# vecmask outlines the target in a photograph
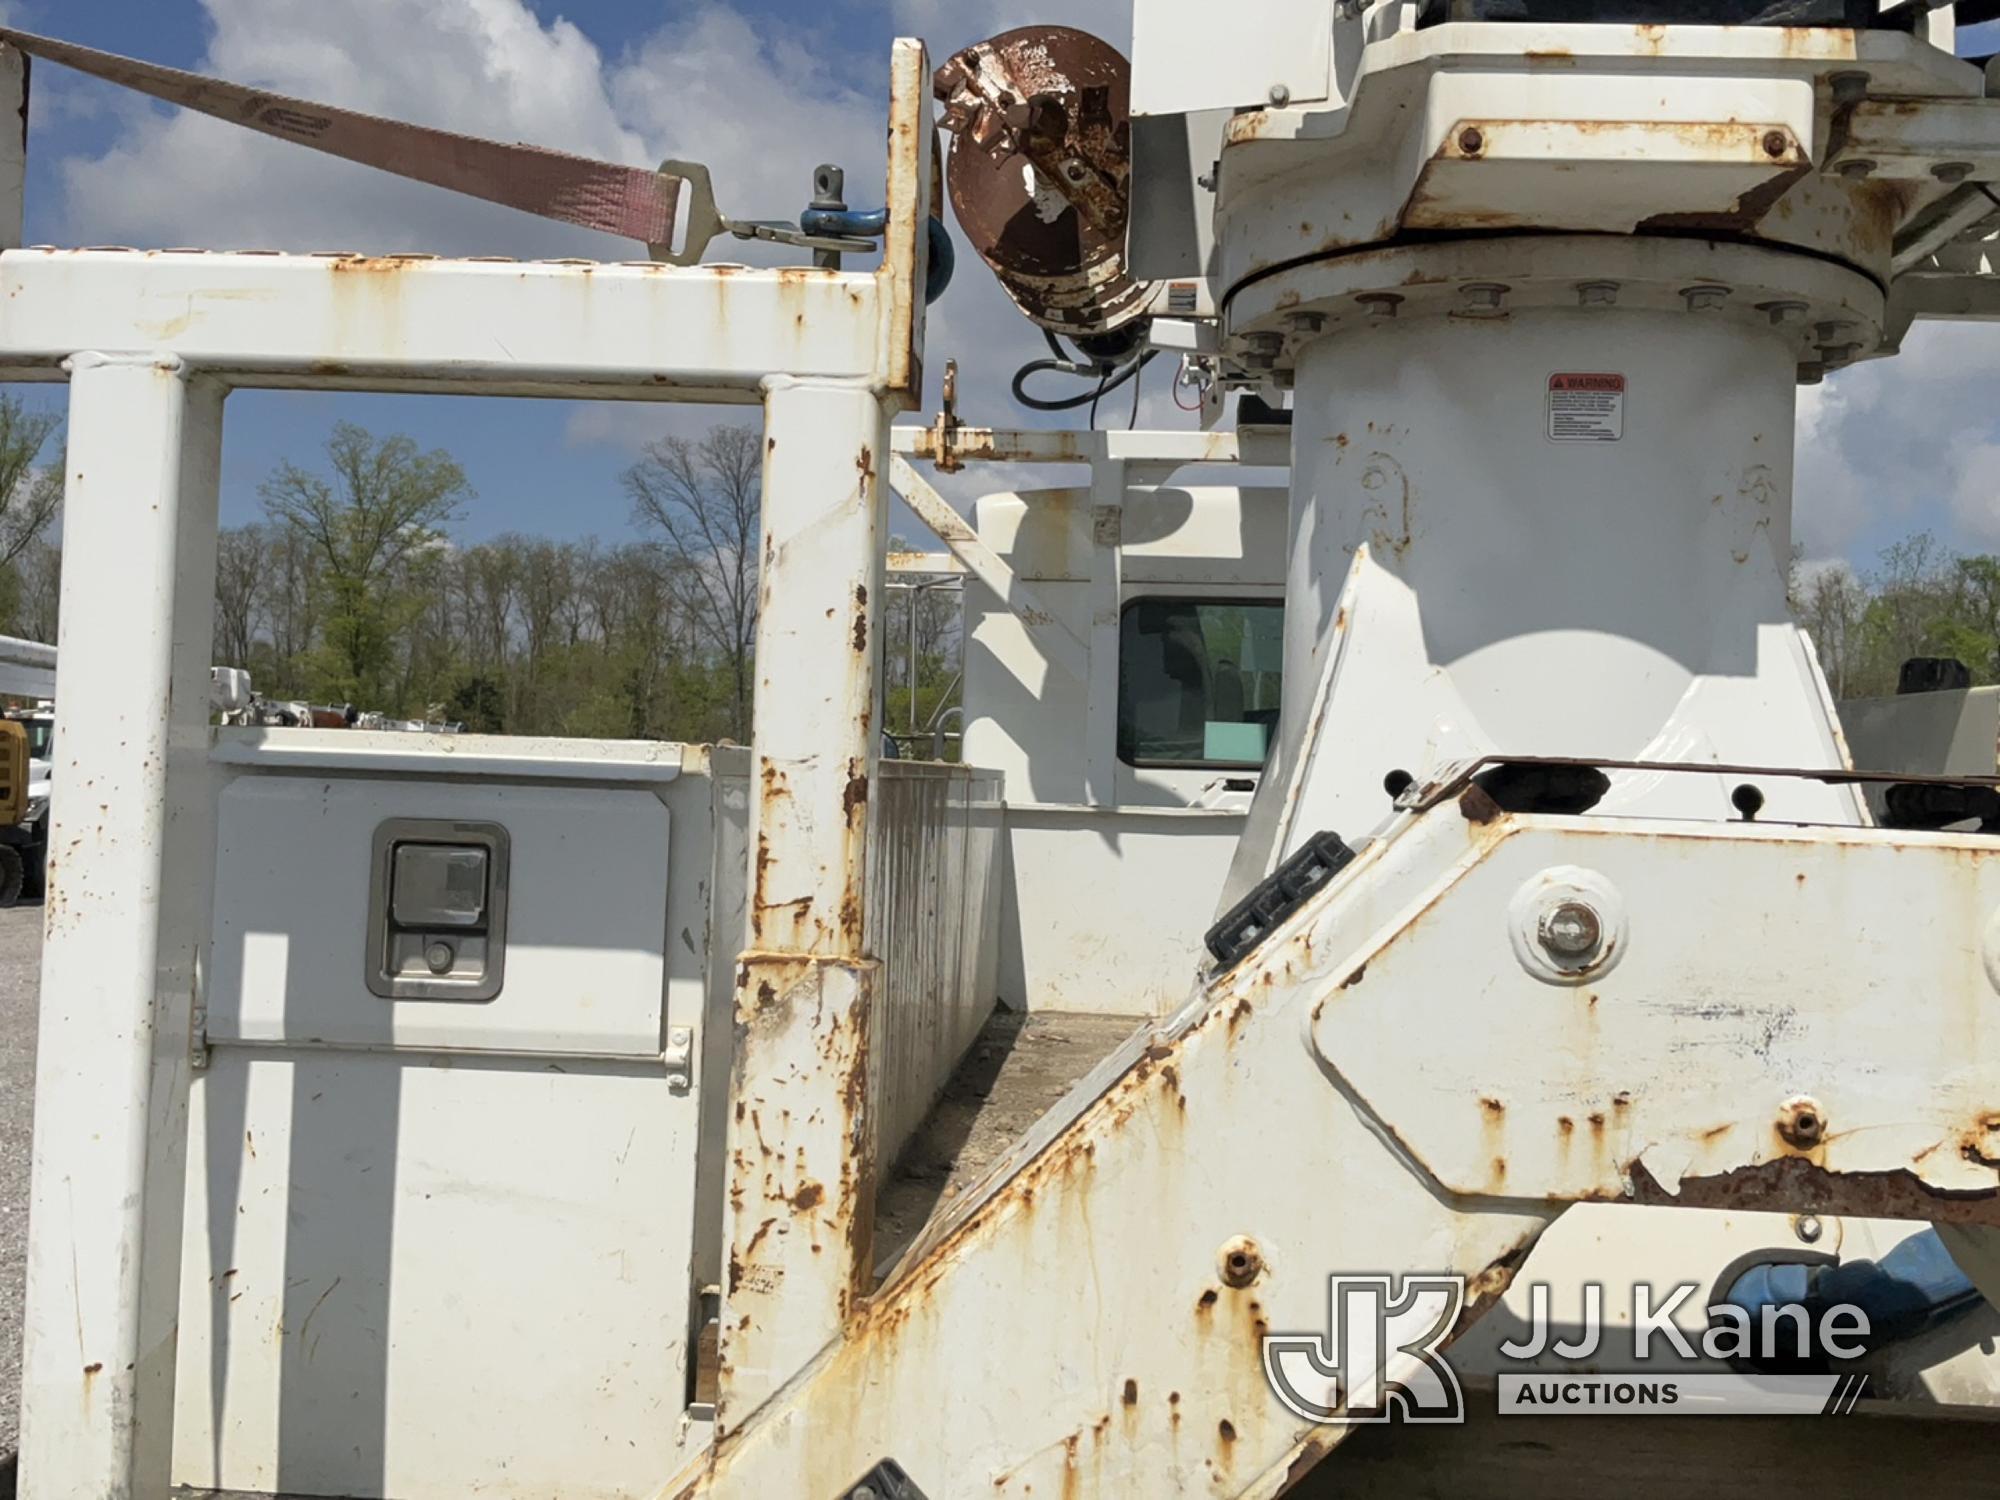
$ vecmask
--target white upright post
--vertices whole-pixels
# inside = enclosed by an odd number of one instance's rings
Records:
[[[1091,555],[1088,687],[1085,720],[1086,803],[1100,807],[1114,807],[1118,802],[1117,704],[1122,611],[1122,528],[1127,466],[1123,460],[1104,455],[1093,464],[1090,513],[1093,550]]]
[[[882,477],[888,462],[888,410],[866,383],[775,379],[767,384],[760,606],[757,638],[748,946],[737,973],[735,1057],[729,1132],[728,1267],[721,1324],[719,1424],[730,1431],[832,1338],[871,1283],[874,1167],[870,1046],[879,966],[865,951],[866,850],[881,728],[877,673],[883,518]]]
[[[169,1481],[191,1012],[207,871],[206,727],[222,390],[192,378],[177,357],[78,355],[72,360],[59,640],[60,688],[52,797],[23,1359],[20,1487],[24,1500],[104,1500],[164,1494]]]

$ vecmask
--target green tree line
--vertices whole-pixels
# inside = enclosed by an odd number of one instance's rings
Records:
[[[1882,551],[1876,567],[1858,572],[1844,563],[1809,570],[1794,566],[1791,592],[1793,611],[1812,639],[1836,700],[1894,695],[1902,662],[1918,656],[1951,657],[1966,663],[1975,686],[2000,682],[2000,555],[1953,553],[1928,532],[1920,532]]]
[[[215,660],[246,669],[265,698],[353,705],[399,717],[455,720],[478,732],[748,742],[759,587],[760,442],[754,427],[719,425],[698,438],[667,436],[647,446],[622,478],[634,535],[609,544],[507,535],[468,545],[452,534],[477,496],[452,455],[342,422],[312,464],[280,463],[259,488],[264,519],[220,534],[215,609]],[[1955,553],[1925,531],[1883,550],[1874,567],[1793,567],[1791,607],[1812,638],[1836,699],[1893,694],[1902,661],[1917,655],[1957,657],[1980,685],[2000,682],[2000,555]],[[59,598],[60,419],[0,394],[0,630],[53,642]],[[957,697],[962,639],[956,591],[935,585],[891,587],[882,614],[886,726],[923,754],[937,714]]]
[[[476,496],[451,455],[343,423],[333,429],[319,464],[281,464],[260,487],[265,520],[222,533],[218,563],[215,652],[219,661],[245,667],[264,697],[343,704],[405,717],[458,721],[474,732],[748,742],[754,691],[752,664],[759,599],[760,436],[749,426],[716,426],[699,438],[665,437],[649,445],[622,477],[636,537],[609,545],[508,535],[473,544],[454,543],[450,531]],[[919,600],[917,691],[925,714],[956,668],[956,601]],[[891,647],[887,706],[893,723],[908,712],[908,661]],[[910,595],[891,592],[883,624],[886,640],[906,638]]]
[[[452,535],[477,495],[452,455],[344,423],[335,427],[313,464],[281,463],[259,487],[263,519],[219,534],[213,648],[217,663],[246,668],[265,699],[353,706],[395,717],[455,721],[476,732],[748,742],[754,684],[751,671],[758,603],[759,437],[752,427],[718,426],[696,440],[670,436],[648,446],[621,478],[635,534],[612,544],[506,535],[468,545]],[[58,624],[61,548],[53,533],[62,493],[61,420],[0,393],[0,632],[53,643]],[[907,653],[914,613],[916,721],[923,728],[956,687],[959,623],[956,595],[891,589],[884,604],[886,717],[893,728],[910,722],[912,673]]]

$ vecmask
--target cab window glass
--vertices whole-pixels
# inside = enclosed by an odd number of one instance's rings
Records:
[[[1283,604],[1277,600],[1207,600],[1153,597],[1134,600],[1124,608],[1121,618],[1118,728],[1120,757],[1131,765],[1231,769],[1261,768],[1275,734],[1279,714]]]

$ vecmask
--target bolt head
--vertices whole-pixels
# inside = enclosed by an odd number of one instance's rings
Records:
[[[1827,372],[1824,363],[1817,361],[1806,361],[1799,365],[1797,371],[1797,384],[1811,386],[1823,383]]]
[[[1316,333],[1322,330],[1326,322],[1326,315],[1315,312],[1300,312],[1291,314],[1287,320],[1289,327],[1297,333]]]
[[[1725,305],[1730,295],[1730,288],[1717,285],[1700,285],[1683,289],[1682,295],[1688,310],[1697,312],[1717,310]]]
[[[455,961],[455,954],[451,944],[441,941],[431,943],[426,949],[425,955],[426,964],[433,973],[442,975],[450,972]]]
[[[1610,306],[1616,304],[1620,288],[1619,283],[1607,281],[1579,283],[1577,290],[1580,306]]]
[[[1766,312],[1773,326],[1789,326],[1802,323],[1809,310],[1808,305],[1801,302],[1783,301],[1761,304],[1759,310]]]
[[[1367,293],[1356,297],[1357,303],[1365,307],[1370,317],[1386,319],[1397,317],[1400,303],[1404,300],[1402,296],[1392,293]]]
[[[1844,179],[1852,181],[1864,180],[1873,175],[1877,165],[1873,160],[1863,159],[1854,159],[1841,163],[1837,170],[1839,175]]]
[[[1501,308],[1507,293],[1512,289],[1508,285],[1496,283],[1472,283],[1461,288],[1461,295],[1464,306],[1469,310],[1497,310]]]
[[[1267,96],[1272,107],[1283,108],[1290,102],[1291,94],[1288,86],[1282,83],[1278,83],[1271,86]]]
[[[1800,1241],[1807,1244],[1817,1243],[1824,1235],[1824,1227],[1820,1219],[1813,1215],[1803,1215],[1795,1221],[1795,1232]]]
[[[1543,914],[1538,925],[1538,939],[1545,950],[1560,963],[1580,964],[1594,957],[1601,948],[1603,937],[1602,921],[1595,909],[1583,901],[1569,900],[1560,903]]]
[[[1777,1122],[1778,1134],[1790,1145],[1798,1149],[1809,1149],[1819,1144],[1824,1138],[1827,1126],[1826,1114],[1812,1097],[1800,1096],[1786,1102],[1781,1108]]]
[[[1458,145],[1465,155],[1474,156],[1483,152],[1485,144],[1483,133],[1475,127],[1468,127],[1459,133]]]
[[[1938,163],[1931,168],[1933,177],[1941,183],[1948,185],[1955,185],[1964,181],[1972,174],[1973,166],[1968,162],[1959,161]]]
[[[1778,158],[1784,156],[1790,148],[1790,138],[1787,132],[1775,128],[1766,132],[1762,138],[1762,147],[1768,156]]]
[[[1238,1237],[1226,1243],[1218,1253],[1218,1273],[1225,1285],[1235,1289],[1242,1289],[1251,1285],[1259,1278],[1264,1268],[1260,1246],[1249,1237]]]

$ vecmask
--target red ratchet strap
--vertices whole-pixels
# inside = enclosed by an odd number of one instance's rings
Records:
[[[0,40],[27,54],[210,116],[372,168],[550,219],[644,242],[655,259],[698,259],[702,247],[689,243],[678,256],[670,251],[683,178],[675,173],[620,166],[531,145],[507,144],[369,115],[260,90],[0,26]]]

